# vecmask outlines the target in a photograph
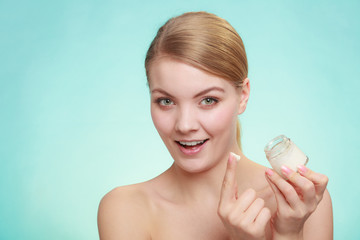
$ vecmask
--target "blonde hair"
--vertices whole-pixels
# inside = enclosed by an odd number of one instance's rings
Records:
[[[247,58],[243,42],[241,38],[234,28],[225,20],[213,14],[205,12],[189,12],[168,20],[158,31],[147,52],[145,64],[147,78],[149,83],[149,71],[152,63],[160,56],[169,56],[184,62],[211,74],[218,76],[230,82],[237,88],[241,88],[245,79],[247,78],[248,70]],[[241,150],[240,129],[240,125],[238,120],[236,134],[238,144]]]

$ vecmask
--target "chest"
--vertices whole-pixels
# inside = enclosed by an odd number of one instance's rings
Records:
[[[182,206],[169,204],[167,205],[162,205],[161,208],[158,208],[153,217],[154,220],[152,224],[152,240],[166,240],[170,239],[175,240],[181,240],[185,239],[192,240],[230,240],[227,232],[221,220],[217,214],[217,205],[207,206]],[[267,206],[274,215],[276,211],[276,202],[271,192],[265,191],[259,191],[258,196],[264,199],[266,203],[266,208]],[[271,239],[271,232],[270,223],[269,223],[266,231],[267,239]]]
[[[157,212],[156,220],[154,222],[152,237],[155,240],[169,240],[167,239],[180,240],[186,239],[191,240],[199,240],[203,239],[210,240],[229,240],[226,230],[217,214],[217,209],[215,206],[211,208],[205,209],[201,207],[177,207],[170,208],[172,207],[162,209]]]

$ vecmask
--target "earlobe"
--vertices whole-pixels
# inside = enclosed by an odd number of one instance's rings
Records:
[[[239,115],[243,113],[245,111],[249,97],[250,93],[250,83],[248,78],[245,78],[243,82],[242,87],[240,91],[240,100],[239,104],[238,113]]]

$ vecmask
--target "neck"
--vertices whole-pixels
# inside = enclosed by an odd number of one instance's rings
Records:
[[[174,178],[174,188],[178,189],[179,196],[183,201],[200,202],[203,204],[210,203],[214,203],[218,204],[218,200],[220,196],[221,189],[224,177],[228,159],[229,155],[226,155],[214,166],[205,171],[201,172],[192,173],[185,171],[178,166],[174,163],[167,172]],[[236,154],[240,155],[242,159],[246,158],[238,148],[233,150]]]

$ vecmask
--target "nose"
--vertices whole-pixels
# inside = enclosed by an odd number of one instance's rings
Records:
[[[183,134],[185,134],[196,131],[199,129],[199,125],[200,125],[196,115],[196,111],[189,107],[181,107],[183,108],[179,109],[176,120],[176,123],[175,130]]]

